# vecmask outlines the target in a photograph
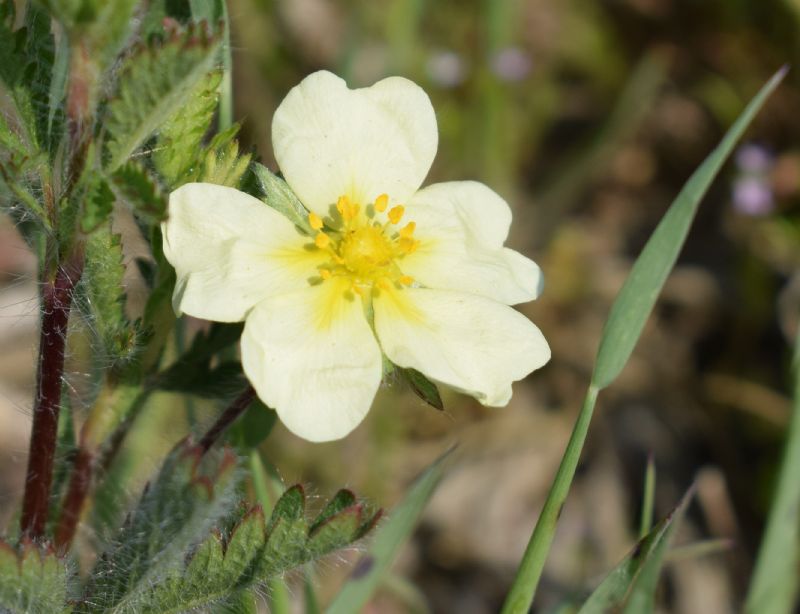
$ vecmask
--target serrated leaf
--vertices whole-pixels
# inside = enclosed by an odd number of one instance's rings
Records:
[[[420,372],[411,368],[398,368],[397,369],[405,380],[406,380],[415,394],[433,408],[442,411],[444,410],[444,405],[437,386]]]
[[[337,595],[327,610],[327,614],[347,614],[360,611],[376,589],[403,544],[410,536],[422,511],[432,495],[442,476],[445,459],[450,455],[451,449],[430,465],[416,481],[399,505],[389,514],[389,518],[376,533],[366,554],[359,561],[342,589]]]
[[[90,184],[87,188],[81,199],[83,205],[80,217],[80,226],[82,231],[87,234],[92,232],[96,229],[108,219],[113,209],[115,198],[114,194],[106,182],[101,177],[94,175]]]
[[[50,550],[42,550],[31,542],[25,542],[16,550],[0,539],[0,611],[12,614],[26,614],[30,612],[66,612],[67,576],[65,564]]]
[[[124,278],[125,271],[120,235],[114,234],[107,222],[103,227],[90,234],[85,243],[85,265],[76,303],[82,311],[102,344],[104,365],[119,365],[132,359],[137,349],[137,328],[126,317],[124,303],[125,299]]]
[[[129,161],[116,170],[111,177],[114,188],[121,197],[131,208],[136,215],[151,224],[158,223],[166,219],[167,213],[166,200],[156,180],[143,165],[135,162]]]
[[[362,505],[353,505],[328,518],[318,525],[310,532],[307,546],[312,557],[320,556],[345,547],[355,541],[362,523]]]
[[[578,614],[602,614],[614,611],[621,611],[634,592],[642,596],[652,595],[652,578],[656,579],[672,536],[682,519],[691,497],[691,490],[670,514],[655,526],[609,574],[593,592],[581,608]]]
[[[354,493],[348,489],[340,489],[334,496],[320,513],[311,525],[310,532],[312,533],[323,523],[340,512],[356,504],[357,499]]]
[[[207,35],[201,27],[190,27],[185,31],[171,33],[168,39],[160,45],[153,42],[141,48],[127,59],[121,71],[118,91],[115,98],[109,103],[106,127],[108,136],[106,142],[109,155],[107,170],[112,172],[124,163],[151,135],[177,112],[188,96],[211,69],[219,44],[219,38]]]
[[[202,451],[185,442],[176,447],[166,460],[158,476],[145,491],[129,522],[121,531],[114,547],[101,557],[93,573],[80,608],[83,612],[106,611],[114,612],[135,611],[152,600],[152,587],[157,579],[170,578],[173,583],[178,581],[175,574],[182,570],[186,554],[192,547],[206,540],[211,528],[230,512],[240,475],[236,468],[236,460],[228,450],[216,457],[212,454],[202,455]]]
[[[275,175],[260,163],[254,163],[252,167],[260,193],[260,198],[270,206],[285,216],[295,225],[309,235],[314,234],[308,220],[308,211],[303,205],[285,181]]]
[[[154,165],[167,184],[174,188],[181,184],[181,179],[200,164],[201,143],[211,124],[218,101],[219,94],[218,90],[221,77],[220,71],[214,71],[204,76],[197,85],[184,104],[165,124],[160,130],[153,157]]]
[[[234,582],[238,582],[239,578],[248,570],[254,559],[264,546],[265,542],[265,521],[263,512],[260,507],[256,507],[243,517],[232,532],[226,549],[224,561],[224,574]]]

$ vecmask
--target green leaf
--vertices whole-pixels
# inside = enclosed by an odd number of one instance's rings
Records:
[[[157,591],[166,591],[180,582],[187,553],[194,547],[207,540],[211,531],[232,509],[240,477],[235,457],[227,450],[220,455],[203,454],[201,450],[184,441],[170,453],[157,477],[145,491],[129,522],[121,530],[113,547],[102,556],[93,572],[79,610],[83,612],[166,611],[159,608],[152,610],[144,605],[153,603],[153,587],[164,581]],[[202,545],[198,551],[209,553]]]
[[[444,405],[437,387],[434,383],[429,380],[420,372],[411,368],[401,368],[397,368],[401,375],[408,383],[415,394],[429,405],[438,410],[443,411]]]
[[[403,500],[390,514],[388,518],[377,531],[367,552],[358,562],[344,586],[326,611],[329,614],[347,614],[360,611],[375,591],[401,547],[410,536],[418,519],[442,476],[445,459],[450,455],[451,449],[434,462],[415,482]]]
[[[267,407],[256,398],[249,406],[245,412],[228,431],[227,439],[239,449],[245,453],[257,447],[268,437],[277,420],[276,412]]]
[[[211,363],[216,354],[238,341],[244,325],[237,323],[231,324],[213,323],[207,333],[202,332],[197,334],[188,350],[169,367],[153,378],[151,385],[158,389],[189,393],[201,396],[214,398],[227,397],[237,393],[246,385],[246,379],[243,374],[240,363],[236,361],[225,361],[218,364]]]
[[[353,506],[357,503],[357,499],[354,493],[348,489],[340,489],[334,496],[314,521],[310,529],[312,533],[323,523],[342,511]]]
[[[530,609],[555,532],[560,513],[569,491],[588,431],[599,390],[613,381],[627,361],[649,313],[682,245],[700,200],[737,140],[771,92],[777,87],[786,72],[783,68],[759,92],[725,136],[720,144],[691,177],[669,209],[642,252],[612,307],[601,341],[593,377],[552,485],[502,610],[502,614],[522,614]]]
[[[112,212],[115,199],[114,193],[105,181],[97,175],[92,175],[90,184],[87,188],[81,199],[83,206],[80,221],[81,230],[85,233],[91,233],[107,220]]]
[[[209,36],[202,28],[190,26],[186,31],[172,31],[165,42],[141,47],[127,59],[121,71],[116,97],[109,103],[106,123],[107,135],[106,144],[109,155],[107,170],[112,172],[118,168],[159,128],[179,111],[187,98],[211,69],[219,43],[218,37]]]
[[[167,218],[167,205],[166,200],[157,181],[144,166],[136,162],[129,161],[116,170],[111,177],[112,185],[123,201],[129,205],[135,214],[150,224],[159,223]]]
[[[260,163],[254,163],[253,168],[258,187],[261,193],[260,198],[270,206],[285,216],[295,225],[308,235],[314,234],[308,220],[308,211],[303,205],[285,181],[275,175]]]
[[[42,550],[36,545],[28,541],[24,542],[16,549],[0,539],[0,611],[11,614],[26,614],[30,612],[66,612],[67,584],[67,576],[65,564],[51,550]]]
[[[748,593],[744,611],[748,614],[781,614],[792,611],[797,605],[800,592],[800,577],[797,572],[800,567],[800,525],[798,521],[800,506],[800,480],[796,474],[800,464],[800,329],[795,342],[792,370],[794,390],[794,405],[785,448],[771,507]]]
[[[635,610],[629,609],[632,604],[643,607],[652,600],[656,582],[672,537],[682,519],[692,495],[691,489],[675,509],[667,517],[657,524],[609,574],[595,590],[580,609],[579,614],[603,614],[608,612],[621,611],[627,606],[627,611],[638,612],[652,611],[647,609]]]
[[[125,313],[125,288],[124,281],[125,269],[120,236],[112,232],[110,223],[105,223],[102,227],[90,234],[85,243],[85,264],[84,271],[79,287],[76,303],[86,318],[101,344],[103,352],[99,359],[106,369],[109,365],[117,367],[131,360],[135,355],[138,346],[137,327],[129,321]]]
[[[198,168],[201,158],[198,153],[202,151],[201,144],[211,124],[218,101],[221,72],[215,71],[203,77],[189,96],[186,102],[161,128],[153,157],[153,161],[158,172],[169,186],[176,187],[181,184],[181,178],[190,173],[191,169]]]
[[[748,105],[720,143],[689,179],[651,236],[634,265],[612,307],[602,335],[592,379],[593,384],[601,389],[607,386],[619,375],[629,358],[667,277],[674,266],[700,202],[725,161],[744,132],[769,96],[782,81],[788,69],[783,68],[764,86]]]

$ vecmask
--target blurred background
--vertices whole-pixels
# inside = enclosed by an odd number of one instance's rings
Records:
[[[782,64],[800,61],[800,3],[796,0],[464,0],[359,2],[343,0],[231,0],[235,117],[243,123],[242,141],[274,169],[269,137],[272,114],[287,91],[313,70],[328,68],[358,87],[396,73],[418,82],[432,97],[440,129],[439,151],[427,183],[470,178],[486,182],[508,200],[516,215],[508,245],[535,259],[546,272],[544,296],[520,309],[543,330],[554,351],[551,364],[517,385],[509,407],[491,410],[466,397],[444,391],[445,412],[430,409],[400,383],[386,382],[364,424],[344,441],[319,445],[299,440],[278,424],[261,449],[286,483],[301,481],[323,496],[344,484],[390,509],[416,474],[451,444],[460,443],[447,474],[416,533],[369,612],[492,613],[499,609],[531,532],[585,392],[603,323],[633,260],[676,194],[756,91]],[[551,612],[583,595],[635,544],[647,459],[651,454],[657,471],[655,512],[663,517],[694,481],[698,491],[676,543],[716,540],[709,552],[667,566],[660,598],[663,612],[738,612],[763,528],[790,408],[787,367],[800,304],[800,74],[796,67],[768,104],[706,198],[684,250],[628,367],[610,389],[603,393],[535,605],[535,612]],[[8,523],[21,494],[30,417],[37,325],[36,262],[8,220],[0,221],[0,524]],[[201,430],[220,408],[163,394],[152,399],[125,453],[144,479],[160,459],[143,457],[136,450],[166,449],[189,430]],[[323,600],[334,593],[358,552],[319,567],[316,582]],[[80,403],[84,359],[76,342],[72,362],[73,403]],[[130,266],[129,308],[141,308],[141,280]],[[122,228],[130,258],[144,249],[135,234]]]

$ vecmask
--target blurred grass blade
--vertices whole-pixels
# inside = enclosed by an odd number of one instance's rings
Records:
[[[682,246],[700,200],[737,141],[765,101],[785,76],[788,67],[784,67],[775,74],[748,105],[720,143],[687,182],[652,235],[635,264],[613,305],[602,336],[592,380],[563,457],[503,608],[502,614],[521,614],[529,611],[554,536],[559,515],[568,493],[580,457],[599,391],[613,381],[627,362],[646,320]]]
[[[656,476],[654,459],[652,453],[648,457],[645,478],[643,499],[639,536],[640,540],[650,532],[652,526]]]
[[[745,605],[745,613],[750,614],[784,614],[794,611],[800,589],[800,503],[800,479],[797,472],[800,467],[800,330],[798,330],[794,351],[793,369],[794,391],[794,408],[776,490]]]
[[[359,560],[343,588],[338,594],[326,611],[326,614],[350,614],[361,611],[376,589],[402,546],[411,534],[421,513],[432,495],[443,473],[444,462],[454,448],[450,448],[431,465],[426,470],[415,482],[403,500],[389,515],[388,519],[377,529],[367,553]]]
[[[646,596],[645,591],[653,577],[657,580],[671,536],[682,518],[691,496],[691,489],[672,512],[655,526],[655,528],[640,540],[629,554],[617,565],[594,591],[580,609],[578,614],[601,614],[619,611],[634,597],[634,593]]]
[[[629,586],[625,600],[623,614],[649,614],[655,611],[655,594],[660,574],[670,542],[677,527],[683,518],[686,508],[694,493],[694,488],[690,488],[676,509],[665,521],[669,525],[665,528],[663,537],[653,546],[649,555],[643,562],[639,571],[635,576]],[[615,610],[615,608],[608,608],[603,611]]]
[[[741,136],[769,96],[783,79],[787,71],[785,66],[776,73],[751,101],[717,147],[689,179],[669,209],[640,254],[613,305],[602,336],[592,381],[600,389],[607,387],[619,374],[630,356],[663,285],[677,258],[699,204],[717,173]]]

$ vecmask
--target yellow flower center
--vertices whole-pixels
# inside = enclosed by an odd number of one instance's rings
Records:
[[[393,285],[398,288],[412,284],[414,280],[401,272],[399,261],[417,249],[420,242],[412,237],[417,225],[413,222],[401,224],[405,210],[402,205],[394,205],[386,214],[388,221],[382,223],[376,219],[376,214],[385,212],[388,206],[388,196],[383,194],[371,205],[362,210],[359,204],[351,202],[345,195],[339,198],[336,205],[336,215],[324,220],[313,212],[309,214],[309,224],[315,230],[314,245],[328,254],[331,258],[319,267],[320,277],[323,281],[336,277],[349,278],[351,290],[362,296],[376,287],[386,289]]]

